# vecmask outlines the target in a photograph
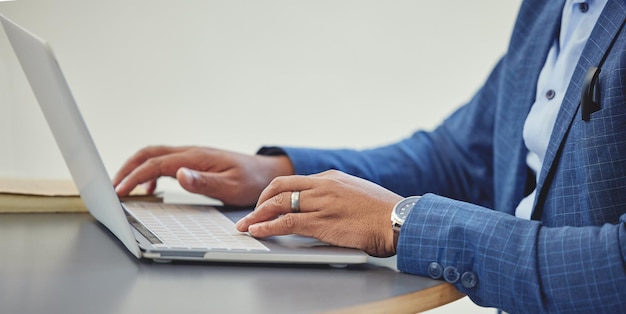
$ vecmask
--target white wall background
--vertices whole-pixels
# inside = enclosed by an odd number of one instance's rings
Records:
[[[180,145],[187,144],[207,145],[253,154],[263,144],[363,148],[388,143],[409,135],[418,128],[432,129],[448,114],[471,97],[505,50],[520,0],[438,1],[399,0],[376,1],[358,0],[320,0],[310,1],[276,0],[203,1],[123,0],[19,0],[12,2],[0,2],[0,12],[49,41],[54,50],[111,176],[130,154],[146,144]],[[0,177],[69,178],[69,174],[4,33],[0,37]],[[468,309],[468,298],[438,310]]]
[[[140,147],[150,144],[191,144],[208,145],[244,152],[253,152],[262,144],[272,144],[360,148],[388,143],[409,135],[417,128],[432,128],[456,107],[469,99],[505,50],[519,1],[483,0],[470,2],[458,1],[403,1],[325,0],[307,1],[279,0],[203,1],[121,0],[99,1],[71,0],[18,0],[14,2],[0,2],[0,12],[49,41],[56,54],[108,169],[112,175],[128,156]],[[2,32],[0,41],[0,176],[70,177],[6,38]]]

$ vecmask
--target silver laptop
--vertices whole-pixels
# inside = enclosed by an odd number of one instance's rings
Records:
[[[313,239],[294,235],[257,239],[236,231],[232,219],[243,213],[230,212],[221,207],[151,203],[121,203],[114,191],[111,181],[50,46],[45,41],[1,15],[0,20],[31,86],[83,200],[92,215],[118,238],[129,251],[138,258],[147,258],[159,261],[186,260],[233,262],[355,264],[367,262],[367,255],[362,251],[331,246]]]

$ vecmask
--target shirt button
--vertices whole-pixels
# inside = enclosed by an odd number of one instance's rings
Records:
[[[475,287],[477,283],[477,278],[478,280],[476,273],[475,273],[471,271],[466,271],[461,277],[461,282],[462,286],[468,289]]]
[[[556,93],[555,91],[551,89],[552,90],[548,90],[545,95],[546,99],[551,100],[555,97]]]
[[[579,11],[583,13],[586,13],[589,9],[589,4],[585,2],[579,4]]]
[[[443,268],[439,263],[433,262],[429,264],[428,269],[428,273],[430,277],[434,279],[440,279],[443,273]]]
[[[459,280],[460,274],[457,269],[458,268],[451,266],[449,266],[444,269],[443,276],[444,280],[450,283],[455,283]]]

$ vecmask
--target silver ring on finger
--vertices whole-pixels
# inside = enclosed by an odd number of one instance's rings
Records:
[[[291,209],[292,213],[300,213],[300,192],[298,191],[293,191],[291,194]]]

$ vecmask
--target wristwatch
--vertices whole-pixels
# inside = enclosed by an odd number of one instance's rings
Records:
[[[394,207],[391,217],[392,228],[394,233],[394,243],[397,245],[398,240],[400,231],[405,221],[409,214],[421,197],[422,196],[413,196],[400,200]]]

